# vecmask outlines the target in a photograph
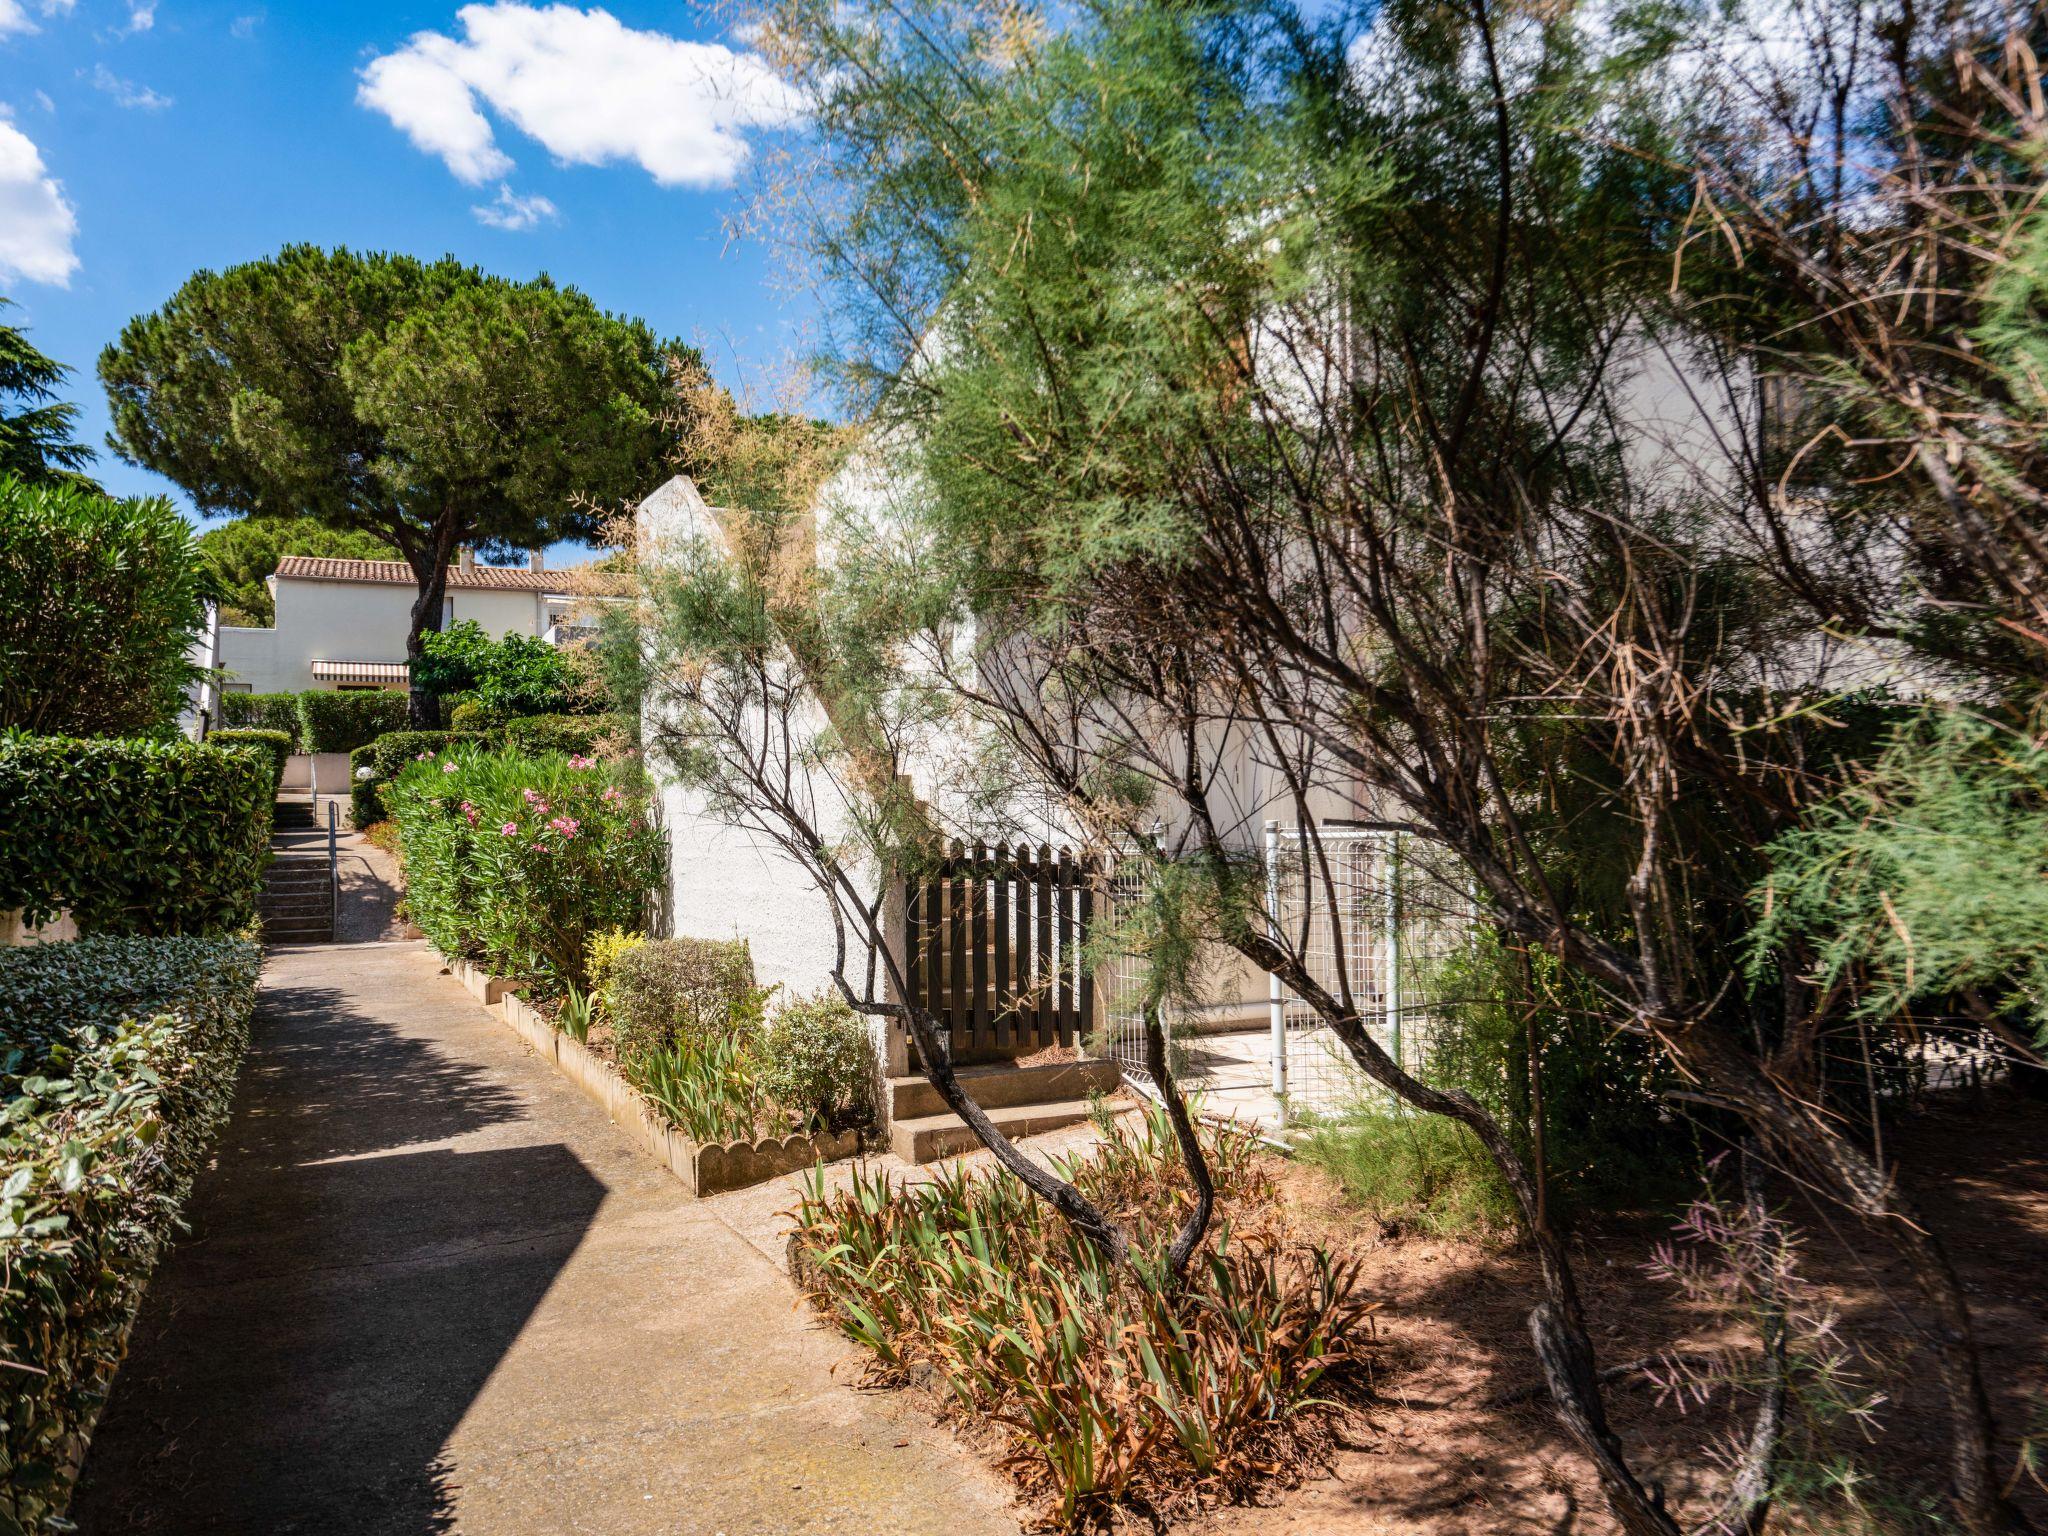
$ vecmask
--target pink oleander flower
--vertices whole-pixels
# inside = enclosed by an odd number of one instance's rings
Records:
[[[609,786],[602,792],[601,799],[606,802],[616,804],[623,800],[624,796],[617,786]]]
[[[586,770],[596,766],[595,759],[579,754],[570,755],[568,764],[571,769],[578,770]]]
[[[427,761],[433,758],[433,752],[423,750],[420,753],[416,754],[415,761]]]
[[[566,840],[575,838],[580,829],[580,823],[574,818],[566,816],[556,816],[549,821],[548,826]]]
[[[443,764],[441,771],[445,774],[454,773],[458,771],[458,765],[451,761]]]
[[[531,845],[534,851],[545,853],[548,851],[547,846],[542,842],[536,841]]]
[[[467,822],[473,826],[477,824],[479,819],[479,812],[472,802],[466,800],[461,803],[461,813]]]
[[[511,837],[518,835],[518,827],[516,823],[508,821],[502,824],[499,830],[502,836]]]

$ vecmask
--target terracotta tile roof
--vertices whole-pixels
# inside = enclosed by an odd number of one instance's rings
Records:
[[[292,555],[281,558],[276,572],[280,578],[406,585],[415,586],[415,578],[409,565],[402,561],[379,561]],[[449,566],[446,581],[450,589],[464,588],[544,592],[560,590],[564,571],[534,571],[525,567],[465,566]]]

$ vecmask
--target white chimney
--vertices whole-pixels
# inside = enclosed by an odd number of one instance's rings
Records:
[[[544,551],[536,549],[529,552],[529,567],[531,571],[538,572],[545,570],[545,562]]]
[[[464,547],[460,550],[459,559],[459,567],[466,570],[474,568],[476,562],[474,549],[470,547]]]

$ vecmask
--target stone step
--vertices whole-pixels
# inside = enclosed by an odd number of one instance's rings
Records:
[[[949,1114],[894,1121],[890,1127],[890,1149],[908,1163],[921,1164],[979,1149],[980,1141],[961,1119]],[[1017,1139],[1071,1126],[1088,1119],[1089,1100],[1078,1099],[1046,1103],[1018,1105],[989,1109],[989,1118],[1010,1138]]]
[[[1003,1062],[957,1068],[957,1076],[972,1098],[986,1109],[1087,1098],[1091,1091],[1107,1093],[1117,1088],[1121,1076],[1115,1061],[1091,1059],[1022,1067]],[[888,1110],[891,1121],[923,1118],[951,1113],[936,1090],[921,1074],[889,1079]]]

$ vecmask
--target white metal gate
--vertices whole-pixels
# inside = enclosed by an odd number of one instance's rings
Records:
[[[1426,1059],[1436,1014],[1437,969],[1468,933],[1473,915],[1469,896],[1440,870],[1429,852],[1399,833],[1324,821],[1308,838],[1301,827],[1269,822],[1266,827],[1267,905],[1282,942],[1301,955],[1315,984],[1355,1010],[1374,1039],[1406,1070],[1418,1070]],[[1269,992],[1271,1087],[1283,1121],[1333,1113],[1383,1095],[1309,1003],[1273,975]]]

